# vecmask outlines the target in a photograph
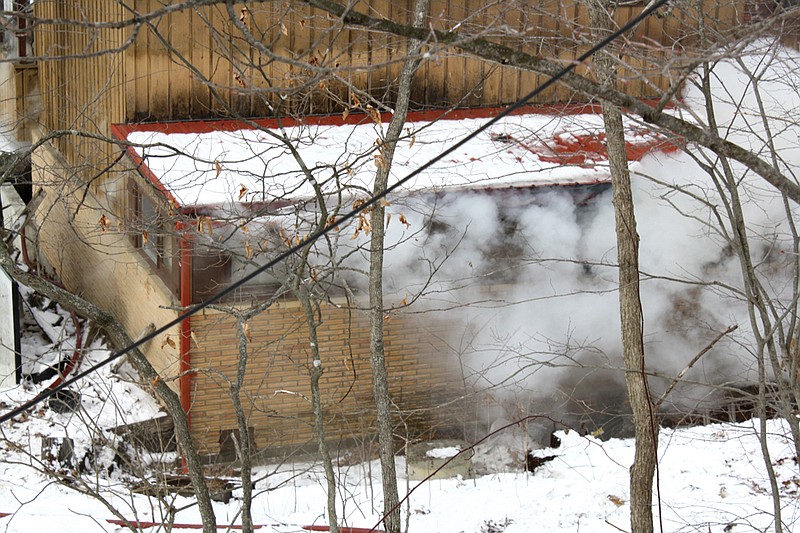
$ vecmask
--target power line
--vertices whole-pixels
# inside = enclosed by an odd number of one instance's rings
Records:
[[[171,321],[140,338],[131,345],[99,362],[89,368],[62,382],[59,386],[46,390],[30,400],[0,416],[0,424],[34,407],[70,385],[87,376],[172,328],[193,315],[215,303],[261,274],[335,229],[335,227],[344,224],[382,199],[489,128],[503,118],[511,114],[575,69],[578,65],[636,26],[670,0],[658,0],[653,2],[638,15],[614,32],[607,36],[556,74],[487,122],[383,191],[339,218],[336,224],[327,225],[308,236],[303,242],[293,246],[259,268],[215,294],[202,303],[197,304]]]

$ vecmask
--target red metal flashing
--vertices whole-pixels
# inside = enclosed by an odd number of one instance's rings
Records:
[[[233,131],[246,129],[291,127],[299,125],[354,125],[371,122],[371,116],[358,110],[348,113],[304,116],[298,119],[289,117],[285,118],[226,119],[173,121],[132,124],[115,124],[111,126],[112,136],[124,141],[131,132],[159,132],[167,134],[176,134],[207,133],[215,131]],[[505,111],[508,107],[482,107],[478,108],[438,109],[408,112],[406,122],[492,118]],[[600,103],[568,103],[570,104],[526,105],[514,111],[511,115],[537,114],[546,115],[564,115],[597,114],[602,112]],[[391,120],[392,114],[388,112],[380,113],[381,121],[387,123]],[[656,100],[644,100],[643,102],[654,107],[660,102]]]
[[[160,528],[169,526],[167,523],[154,521],[140,521],[134,520],[128,521],[116,519],[105,519],[108,523],[125,527],[133,526],[139,529],[156,527]],[[175,523],[170,525],[172,529],[203,529],[203,524],[197,524]],[[216,529],[230,529],[239,530],[244,527],[241,525],[216,525]],[[263,527],[262,525],[253,525],[253,529],[259,529]]]
[[[180,361],[179,395],[182,407],[187,417],[187,424],[191,429],[191,386],[192,382],[191,363],[191,317],[185,317],[180,324],[181,333],[179,341]],[[192,275],[192,247],[183,224],[176,229],[183,233],[180,239],[180,258],[179,262],[180,282],[180,298],[182,310],[188,309],[192,302],[192,289],[191,285]],[[183,473],[188,473],[188,466],[182,453],[181,457]]]
[[[606,133],[592,134],[574,134],[568,139],[557,137],[547,142],[533,145],[505,133],[501,135],[492,135],[495,141],[507,143],[517,146],[529,152],[542,161],[555,164],[588,166],[608,158],[605,143]],[[682,143],[677,140],[672,139],[645,131],[640,131],[641,135],[630,141],[626,141],[626,154],[628,161],[640,161],[646,155],[655,151],[667,153],[674,153],[682,149]]]
[[[378,530],[369,528],[349,527],[343,526],[339,526],[338,530],[342,533],[384,533],[384,530]],[[302,529],[309,531],[321,531],[325,532],[330,531],[330,527],[326,525],[312,525],[310,526],[303,526]]]

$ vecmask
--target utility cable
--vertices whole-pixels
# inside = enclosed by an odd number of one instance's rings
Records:
[[[137,340],[132,344],[61,383],[58,387],[46,390],[30,400],[0,416],[0,423],[5,422],[37,405],[62,390],[174,327],[186,319],[215,303],[274,266],[355,217],[433,165],[452,153],[502,119],[519,109],[532,99],[556,83],[582,63],[625,33],[632,29],[670,0],[656,0],[635,17],[599,42],[560,71],[481,126],[386,189],[337,219],[336,224],[327,225],[311,234],[301,243],[294,245],[251,273],[215,294],[205,301],[192,307],[172,320]]]

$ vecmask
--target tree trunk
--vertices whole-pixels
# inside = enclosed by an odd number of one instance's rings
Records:
[[[622,347],[628,397],[632,411],[635,436],[635,457],[630,473],[631,531],[635,533],[653,533],[652,497],[654,476],[657,460],[657,425],[653,419],[653,408],[646,379],[643,334],[643,316],[640,296],[638,258],[638,248],[639,244],[625,143],[622,115],[619,108],[604,102],[602,106],[612,183],[619,270],[619,293]],[[610,5],[607,0],[588,0],[592,26],[596,35],[603,35],[611,28]],[[613,61],[606,55],[597,58],[593,63],[600,84],[613,87],[617,81]]]
[[[330,533],[339,533],[338,520],[338,515],[336,507],[336,497],[337,491],[336,476],[327,442],[321,394],[320,381],[324,372],[319,345],[317,330],[318,322],[316,310],[311,300],[311,295],[299,287],[297,293],[303,309],[309,333],[309,340],[312,357],[312,365],[310,369],[312,406],[315,433],[318,449],[322,460],[326,478],[326,488],[329,529]]]
[[[239,356],[236,377],[230,387],[232,401],[239,431],[237,446],[241,468],[241,476],[243,496],[242,501],[242,529],[244,533],[253,533],[253,527],[251,507],[252,503],[252,460],[250,435],[247,418],[241,400],[241,391],[245,381],[248,358],[248,345],[246,320],[237,316],[237,335],[239,343]]]
[[[385,207],[378,201],[371,209],[371,229],[369,283],[370,347],[374,394],[384,497],[384,526],[387,533],[400,533],[401,520],[394,455],[394,439],[391,415],[392,407],[388,387],[388,373],[386,368],[384,338],[383,268],[385,232]],[[420,62],[418,55],[422,43],[411,39],[408,46],[408,56],[404,62],[399,81],[398,96],[393,115],[382,144],[373,192],[376,196],[386,189],[395,148],[404,126],[410,101],[411,82]],[[428,10],[428,0],[417,0],[415,4],[414,26],[422,26]]]

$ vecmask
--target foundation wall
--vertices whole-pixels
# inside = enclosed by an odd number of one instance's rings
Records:
[[[258,449],[314,447],[309,368],[311,364],[307,327],[297,303],[281,303],[249,321],[248,365],[243,401]],[[466,406],[472,399],[462,399],[465,391],[458,368],[441,339],[445,331],[445,324],[398,314],[389,316],[386,326],[386,350],[391,398],[397,408],[396,425],[398,434],[435,436],[462,432]],[[375,417],[371,379],[368,319],[362,312],[328,306],[324,307],[318,333],[324,372],[321,384],[328,440],[332,442],[367,439],[372,436]],[[204,453],[218,454],[221,432],[237,428],[229,392],[229,382],[235,378],[238,359],[236,324],[232,316],[217,312],[207,312],[192,319],[193,341],[192,366],[196,373],[192,386],[192,432]]]

